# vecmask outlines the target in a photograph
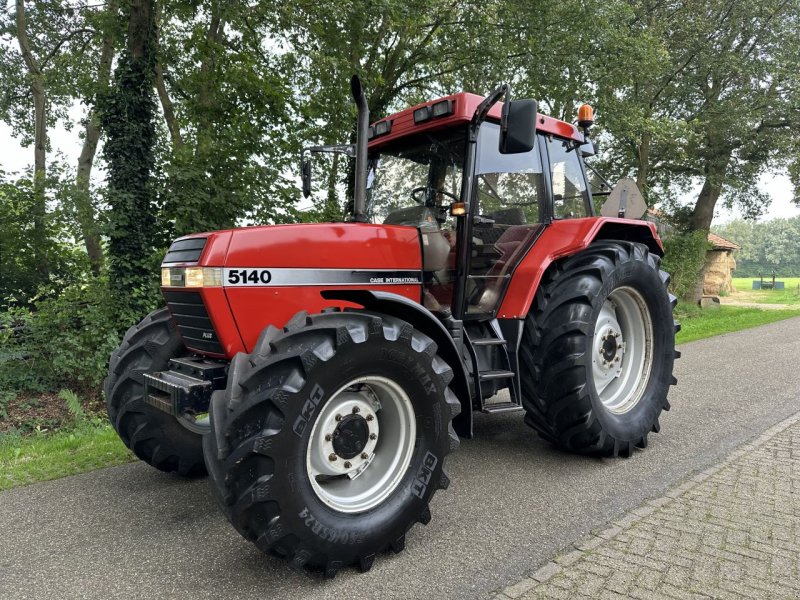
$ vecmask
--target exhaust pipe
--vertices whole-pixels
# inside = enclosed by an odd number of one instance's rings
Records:
[[[354,101],[358,109],[357,131],[355,149],[354,197],[353,202],[353,219],[357,222],[366,222],[366,195],[369,113],[367,102],[359,77],[355,74],[351,79],[351,88]]]

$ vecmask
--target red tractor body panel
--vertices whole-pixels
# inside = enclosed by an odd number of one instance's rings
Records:
[[[231,358],[239,351],[251,352],[262,330],[269,325],[283,326],[293,315],[302,310],[314,313],[331,306],[345,307],[358,305],[342,301],[325,300],[321,295],[322,290],[353,288],[392,292],[417,302],[421,301],[421,252],[419,235],[415,227],[364,224],[360,223],[319,223],[253,227],[192,235],[181,239],[206,238],[207,242],[198,263],[171,263],[171,267],[188,264],[229,269],[256,269],[270,271],[292,281],[282,286],[278,277],[264,284],[229,286],[196,289],[169,287],[161,290],[200,292],[224,354],[214,353],[186,344],[189,348],[210,356]],[[401,283],[402,278],[392,278],[393,273],[412,274],[413,283]],[[358,275],[359,283],[347,281],[349,275]]]
[[[603,228],[614,227],[617,234],[615,239],[640,239],[648,243],[652,249],[659,249],[663,252],[663,247],[654,223],[627,219],[599,217],[588,217],[576,219],[558,220],[547,226],[515,270],[497,314],[498,318],[519,319],[524,318],[528,312],[543,275],[549,266],[557,259],[572,255],[585,248],[600,235]]]
[[[234,230],[225,258],[225,266],[246,267],[291,267],[295,268],[378,269],[391,268],[417,270],[421,269],[420,240],[415,226],[379,225],[363,223],[314,223],[252,227]]]
[[[428,131],[450,128],[469,122],[480,104],[485,98],[471,93],[459,93],[417,105],[391,115],[375,123],[383,121],[392,121],[390,133],[374,138],[369,144],[370,149],[376,148],[388,142],[413,134]],[[578,128],[571,124],[545,115],[539,114],[537,118],[536,130],[542,132],[577,141],[582,143],[584,139]],[[445,100],[452,101],[453,109],[451,114],[419,123],[414,122],[414,111],[420,108],[438,103]],[[502,105],[498,103],[491,108],[488,114],[488,120],[499,122],[501,115]]]

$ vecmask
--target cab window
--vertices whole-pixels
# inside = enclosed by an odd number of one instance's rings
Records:
[[[554,204],[553,210],[555,219],[562,219],[577,218],[589,216],[587,186],[576,149],[571,141],[549,136],[547,145],[550,163]]]
[[[517,154],[502,154],[498,151],[500,130],[499,126],[493,123],[484,123],[480,130],[476,171],[477,178],[476,187],[480,214],[488,216],[501,225],[519,225],[525,223],[542,223],[541,204],[544,188],[541,163],[537,144],[530,152]]]

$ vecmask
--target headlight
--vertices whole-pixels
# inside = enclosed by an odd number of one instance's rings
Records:
[[[223,269],[218,267],[163,267],[161,270],[161,285],[164,287],[188,287],[192,288],[209,287],[220,287],[222,284],[222,273]]]

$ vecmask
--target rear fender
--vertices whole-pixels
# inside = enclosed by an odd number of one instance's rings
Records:
[[[578,219],[558,220],[547,226],[528,253],[513,272],[511,281],[498,311],[498,319],[522,319],[526,317],[544,273],[556,260],[571,256],[584,249],[596,240],[623,240],[646,244],[650,251],[660,256],[664,255],[663,247],[654,223],[650,222],[626,219],[598,217],[590,217]]]
[[[368,310],[394,316],[407,322],[436,342],[439,356],[446,361],[453,371],[454,378],[451,385],[461,405],[461,412],[453,421],[454,428],[459,437],[472,438],[472,407],[466,370],[455,342],[446,328],[433,314],[420,304],[395,293],[365,290],[328,290],[321,292],[323,298],[331,300],[342,300],[359,305]]]

